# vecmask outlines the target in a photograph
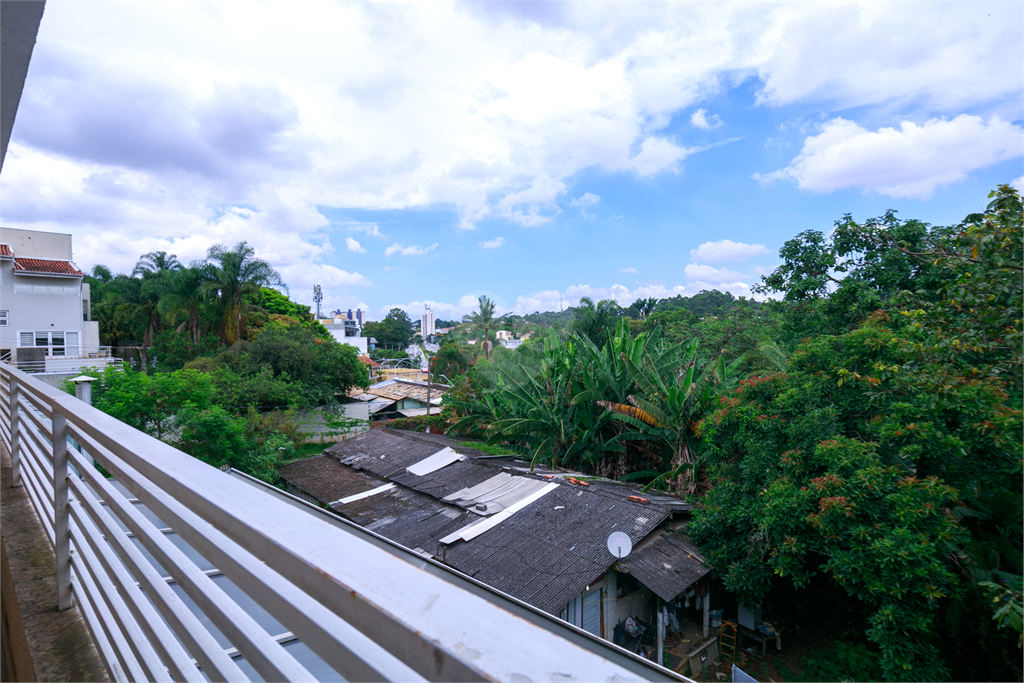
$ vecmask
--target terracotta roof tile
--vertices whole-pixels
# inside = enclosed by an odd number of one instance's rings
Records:
[[[82,276],[84,274],[68,261],[27,258],[21,258],[15,257],[15,272],[36,273],[45,273],[61,275],[69,275]]]
[[[9,244],[0,244],[0,257],[6,256],[8,257],[13,256]]]

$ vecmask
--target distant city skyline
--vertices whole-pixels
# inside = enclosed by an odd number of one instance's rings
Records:
[[[314,283],[322,286],[324,310],[362,309],[375,321],[397,306],[416,320],[428,303],[437,319],[458,320],[485,294],[497,303],[497,314],[556,310],[577,304],[581,296],[629,302],[716,289],[742,296],[777,264],[781,244],[805,229],[826,231],[847,212],[859,221],[896,209],[901,217],[949,225],[982,208],[998,183],[1024,184],[1024,6],[1020,3],[568,3],[446,2],[410,4],[291,2],[109,3],[87,1],[46,5],[0,185],[0,226],[72,233],[77,265],[128,272],[142,253],[163,250],[186,262],[203,257],[210,245],[247,241],[280,272],[295,300],[311,306]]]

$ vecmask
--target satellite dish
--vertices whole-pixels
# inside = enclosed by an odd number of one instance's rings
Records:
[[[632,543],[629,537],[626,533],[620,531],[614,532],[607,538],[607,546],[610,553],[617,558],[621,559],[629,555],[632,549]]]

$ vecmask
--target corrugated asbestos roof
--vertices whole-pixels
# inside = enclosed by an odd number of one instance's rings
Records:
[[[695,546],[685,539],[683,534],[670,531],[665,531],[632,552],[621,564],[644,585],[648,587],[665,601],[672,601],[689,586],[711,571]]]
[[[484,454],[460,447],[456,441],[439,435],[403,434],[380,428],[331,446],[324,455],[292,463],[278,471],[292,485],[327,503],[393,482],[401,486],[343,505],[333,505],[333,509],[351,520],[408,547],[434,555],[456,569],[513,596],[554,614],[601,575],[615,562],[605,546],[609,533],[623,530],[637,546],[672,514],[667,505],[629,500],[622,491],[637,492],[635,488],[576,485],[564,480],[512,473],[530,482],[529,489],[555,481],[560,486],[474,539],[442,545],[440,539],[484,517],[442,499],[495,478],[505,470],[504,482],[515,460],[475,460]],[[448,445],[471,459],[455,462],[423,476],[412,475],[406,468],[432,455]],[[669,578],[658,576],[652,567],[646,575],[660,587]],[[637,577],[646,584],[639,574],[650,562],[639,562]]]
[[[68,261],[15,257],[14,262],[14,271],[17,273],[33,273],[82,276],[82,271],[78,270],[72,263]]]
[[[390,379],[370,386],[366,391],[372,394],[397,400],[408,398],[414,399],[426,403],[428,392],[428,388],[425,382],[415,382],[399,379]],[[449,388],[442,385],[432,384],[429,391],[431,404],[439,401]]]

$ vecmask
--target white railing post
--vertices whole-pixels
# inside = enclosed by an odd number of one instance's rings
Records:
[[[11,428],[10,433],[10,441],[12,468],[12,487],[21,487],[20,437],[19,401],[19,389],[18,380],[14,378],[13,374],[8,374]]]
[[[65,610],[71,607],[70,550],[68,488],[67,419],[55,409],[52,416],[52,444],[54,511],[54,527],[58,610]]]

